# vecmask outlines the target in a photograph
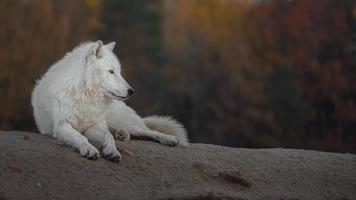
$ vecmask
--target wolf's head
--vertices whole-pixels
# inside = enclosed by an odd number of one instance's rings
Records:
[[[112,42],[105,45],[100,40],[91,44],[88,54],[86,58],[86,80],[93,86],[97,88],[107,97],[112,98],[118,100],[123,100],[127,98],[133,94],[134,90],[125,80],[121,75],[121,66],[117,58],[113,53],[113,49],[115,45],[115,42]]]

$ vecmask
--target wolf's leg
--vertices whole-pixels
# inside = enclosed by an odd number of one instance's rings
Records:
[[[54,134],[56,138],[71,146],[76,148],[80,153],[83,156],[88,158],[89,159],[97,159],[99,155],[99,153],[97,149],[87,141],[89,140],[81,134],[72,127],[69,123],[65,122],[62,123],[60,123],[55,127],[54,132],[56,134]]]
[[[159,142],[164,145],[170,146],[174,146],[178,144],[178,142],[177,137],[171,135],[167,135],[160,132],[147,129],[142,129],[136,128],[138,129],[131,130],[130,133],[131,134],[134,136],[141,137],[146,137],[154,140]]]
[[[98,124],[94,126],[89,128],[85,131],[84,136],[88,138],[90,142],[97,144],[100,148],[103,155],[111,161],[115,162],[119,162],[121,160],[121,156],[118,150],[117,150],[114,138],[110,132],[107,129],[106,125],[102,124]]]

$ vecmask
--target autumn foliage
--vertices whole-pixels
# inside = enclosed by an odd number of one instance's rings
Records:
[[[161,114],[174,115],[186,125],[192,141],[213,143],[239,147],[282,147],[305,148],[343,152],[356,152],[356,45],[356,3],[351,0],[262,0],[258,1],[240,0],[155,0],[151,1],[139,0],[63,0],[32,1],[4,0],[0,2],[0,85],[1,104],[0,129],[26,129],[35,130],[31,113],[30,96],[35,80],[45,71],[48,66],[77,44],[89,39],[102,39],[107,42],[114,40],[118,42],[117,52],[122,61],[124,74],[137,92],[129,102],[141,114]]]

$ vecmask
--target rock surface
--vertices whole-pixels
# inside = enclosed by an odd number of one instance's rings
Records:
[[[242,149],[203,144],[193,144],[188,147],[166,147],[150,141],[136,141],[118,142],[118,146],[132,153],[132,155],[122,152],[123,158],[120,163],[113,163],[102,158],[94,161],[83,158],[71,148],[48,136],[33,133],[12,131],[14,132],[0,132],[0,200],[21,199],[106,199],[226,199],[249,200],[308,199],[312,200],[325,199],[356,200],[356,156],[352,154],[327,153],[314,151],[286,149]]]

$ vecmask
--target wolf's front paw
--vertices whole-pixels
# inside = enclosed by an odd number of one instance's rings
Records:
[[[82,156],[92,160],[96,160],[99,156],[99,152],[95,147],[90,144],[84,144],[79,147],[79,151]]]
[[[119,152],[116,148],[117,147],[105,146],[102,151],[103,156],[113,162],[119,162],[121,160],[121,156]]]
[[[169,135],[165,135],[164,137],[159,138],[159,142],[164,145],[171,146],[176,146],[178,144],[178,140],[177,137]]]
[[[123,131],[118,131],[114,133],[114,136],[115,140],[127,141],[130,140],[130,134],[127,133]]]

